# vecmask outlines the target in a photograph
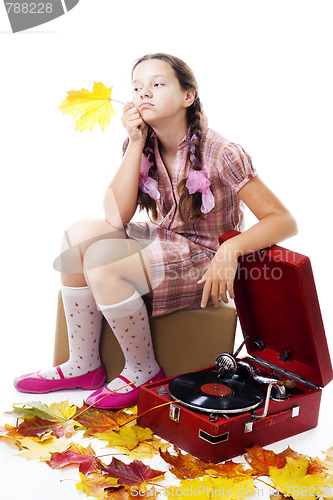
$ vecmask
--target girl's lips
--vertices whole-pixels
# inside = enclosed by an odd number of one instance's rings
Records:
[[[142,109],[144,108],[148,108],[153,107],[153,104],[152,103],[144,102],[142,103],[141,103],[139,107]]]

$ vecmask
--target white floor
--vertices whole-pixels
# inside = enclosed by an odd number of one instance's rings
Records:
[[[18,451],[15,447],[11,447],[0,440],[0,488],[1,498],[5,500],[20,500],[24,498],[30,500],[75,500],[75,498],[86,498],[76,488],[75,482],[78,478],[77,468],[68,468],[62,471],[53,470],[45,464],[34,461],[29,461],[20,457],[16,456]],[[313,457],[322,456],[321,452],[326,450],[333,445],[333,429],[332,425],[333,403],[333,383],[327,386],[323,391],[322,401],[319,422],[317,428],[302,434],[274,444],[267,447],[279,453],[288,446],[299,452]],[[18,393],[12,385],[12,380],[18,373],[18,367],[20,363],[6,369],[6,375],[0,379],[0,426],[6,423],[16,424],[11,416],[2,413],[11,410],[13,402],[20,403],[39,400],[48,403],[69,399],[70,404],[82,405],[83,399],[90,393],[83,391],[64,391],[38,396]],[[148,459],[145,463],[150,463],[152,467],[161,470],[167,470],[167,466],[159,456],[150,461]],[[258,487],[262,488],[254,498],[260,498],[269,499],[269,489],[258,483]],[[104,444],[94,439],[93,446],[96,451],[102,450],[100,454],[109,453],[110,449],[104,450]],[[168,472],[165,488],[169,484],[177,485],[178,481]],[[17,359],[23,359],[23,354],[18,351]],[[126,461],[126,457],[118,456],[119,459]],[[88,444],[87,439],[84,446]],[[108,463],[107,458],[103,459]]]

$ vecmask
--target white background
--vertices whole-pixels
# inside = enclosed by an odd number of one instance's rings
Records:
[[[0,4],[0,43],[1,65],[0,85],[1,169],[1,291],[0,412],[10,410],[12,403],[35,400],[35,396],[18,394],[12,387],[12,379],[19,374],[51,366],[59,275],[51,268],[64,230],[71,222],[83,217],[103,217],[102,202],[104,192],[119,164],[124,133],[120,122],[121,106],[115,104],[117,115],[103,133],[97,128],[92,132],[75,132],[72,118],[61,114],[57,107],[71,89],[92,88],[94,80],[114,86],[113,97],[122,100],[130,99],[130,70],[135,59],[148,52],[168,52],[184,59],[193,69],[199,82],[200,94],[210,125],[231,140],[240,143],[249,152],[262,179],[290,209],[298,221],[299,234],[282,244],[311,258],[328,341],[332,348],[331,282],[332,164],[332,14],[331,1],[281,0],[228,0],[186,1],[80,0],[79,4],[67,14],[45,25],[12,35],[4,5]],[[41,465],[15,457],[16,452],[0,442],[0,487],[9,499],[30,498],[35,500],[76,498],[75,482],[60,483],[61,474]],[[333,444],[331,423],[333,386],[324,390],[319,426],[314,430],[270,447],[278,452],[289,445],[298,451],[315,456]],[[64,392],[38,397],[47,403],[68,398]],[[82,404],[83,393],[74,392],[69,395],[72,403]],[[247,226],[255,221],[248,213]]]

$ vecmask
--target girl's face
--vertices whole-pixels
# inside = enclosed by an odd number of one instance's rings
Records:
[[[163,120],[180,117],[186,121],[186,108],[193,103],[195,96],[195,90],[183,90],[180,86],[178,80],[174,71],[170,64],[164,61],[156,59],[151,59],[140,63],[135,69],[133,73],[132,88],[133,88],[132,103],[137,107],[145,122],[153,127]]]

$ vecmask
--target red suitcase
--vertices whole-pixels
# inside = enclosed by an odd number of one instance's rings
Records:
[[[263,446],[313,428],[317,425],[322,389],[332,378],[332,368],[313,276],[309,258],[276,245],[270,248],[240,258],[235,281],[235,302],[249,357],[237,359],[237,371],[232,376],[216,380],[217,371],[214,367],[147,385],[141,388],[138,403],[139,425],[152,429],[156,434],[206,462],[217,463],[244,453],[244,449],[255,443]],[[252,386],[246,384],[253,384],[263,397],[253,401],[252,396]],[[220,243],[236,235],[237,231],[229,231],[220,237]],[[293,388],[282,389],[277,385],[287,379]],[[231,382],[236,379],[239,385],[233,386]],[[182,402],[176,402],[180,392]],[[275,392],[274,400],[268,398]],[[169,394],[169,382],[173,392]],[[275,383],[266,380],[273,379]]]

